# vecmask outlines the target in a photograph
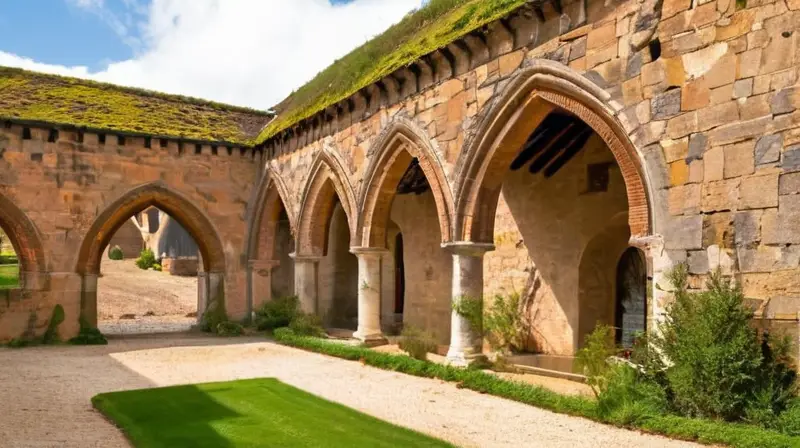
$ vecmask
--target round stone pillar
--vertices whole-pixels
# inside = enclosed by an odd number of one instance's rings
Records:
[[[300,305],[300,310],[305,313],[310,313],[312,314],[317,312],[317,299],[318,295],[317,278],[317,268],[321,257],[313,256],[302,256],[293,253],[289,256],[294,259],[295,267],[294,271],[295,289],[295,293],[298,297]]]
[[[390,253],[384,248],[352,248],[350,252],[357,256],[358,260],[358,327],[354,337],[368,344],[380,344],[386,341],[381,330],[380,316],[381,308],[381,259],[383,255]]]
[[[456,303],[463,298],[477,299],[483,302],[483,257],[486,252],[494,249],[494,244],[465,242],[457,242],[443,245],[453,253],[452,304]],[[451,330],[450,345],[447,355],[447,362],[453,365],[466,366],[477,358],[482,356],[482,337],[480,328],[473,328],[469,321],[454,310],[451,313]]]

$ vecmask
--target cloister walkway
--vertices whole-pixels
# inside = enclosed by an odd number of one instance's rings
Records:
[[[42,347],[18,350],[0,349],[0,402],[5,407],[0,415],[0,438],[4,447],[129,447],[122,433],[91,408],[90,398],[97,393],[119,390],[256,377],[275,377],[287,383],[385,420],[448,440],[460,446],[592,447],[603,446],[632,447],[674,447],[695,445],[610,427],[457,388],[452,384],[409,376],[280,346],[259,338],[224,339],[187,335],[112,339],[107,347]]]

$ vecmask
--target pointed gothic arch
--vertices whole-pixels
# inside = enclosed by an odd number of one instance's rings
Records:
[[[342,162],[335,151],[325,147],[317,153],[311,166],[307,183],[304,189],[302,202],[298,219],[297,246],[297,254],[303,256],[324,255],[329,229],[329,219],[333,211],[337,196],[347,217],[351,241],[355,241],[356,205],[354,192],[347,175]]]
[[[126,192],[107,206],[96,218],[84,238],[79,250],[74,270],[81,274],[99,274],[100,262],[103,251],[116,231],[120,227],[133,215],[149,207],[154,206],[170,215],[195,239],[201,254],[205,272],[220,274],[225,272],[226,265],[224,249],[218,231],[206,214],[189,199],[171,189],[160,180],[138,186]]]
[[[392,200],[396,192],[397,186],[412,160],[416,158],[431,188],[437,210],[442,243],[452,241],[452,222],[453,200],[451,191],[438,156],[425,132],[408,119],[396,117],[383,131],[370,150],[371,161],[363,176],[359,200],[360,210],[357,229],[357,240],[362,247],[385,247],[386,232]]]
[[[476,242],[491,242],[493,238],[494,219],[503,176],[511,161],[530,133],[551,111],[560,108],[580,118],[598,134],[610,149],[621,170],[627,191],[629,211],[629,224],[633,238],[652,234],[651,193],[647,186],[646,175],[639,155],[609,105],[609,94],[583,76],[559,63],[547,60],[537,60],[531,66],[520,71],[491,103],[477,125],[477,129],[467,141],[457,163],[457,175],[455,185],[455,235],[457,239]]]
[[[0,193],[0,226],[6,233],[18,257],[20,270],[19,286],[24,289],[27,285],[25,273],[43,273],[47,271],[47,264],[40,234],[36,226],[20,208]]]

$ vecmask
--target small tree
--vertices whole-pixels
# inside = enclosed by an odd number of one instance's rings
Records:
[[[146,248],[141,251],[139,258],[135,259],[135,265],[141,269],[146,270],[152,267],[156,264],[156,258],[152,250]]]
[[[123,260],[124,256],[122,249],[117,245],[115,245],[110,249],[109,254],[109,258],[112,260]]]

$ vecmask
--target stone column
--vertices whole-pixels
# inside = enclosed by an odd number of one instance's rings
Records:
[[[318,294],[317,277],[318,264],[321,258],[317,256],[304,256],[294,253],[289,255],[294,259],[295,267],[294,271],[295,287],[295,293],[298,297],[301,311],[305,313],[317,313]]]
[[[83,274],[81,281],[81,315],[89,326],[95,328],[97,327],[97,292],[98,274]]]
[[[271,285],[272,271],[281,263],[277,260],[249,260],[247,273],[248,277],[248,315],[252,317],[254,312],[264,303],[272,300],[272,289]]]
[[[358,327],[353,336],[368,344],[382,344],[386,341],[382,334],[380,322],[381,300],[381,259],[384,254],[388,254],[387,249],[379,248],[360,247],[350,249],[358,258]]]
[[[452,303],[456,303],[463,297],[474,299],[483,300],[483,256],[487,251],[494,250],[494,245],[486,243],[454,242],[443,246],[453,253]],[[450,345],[447,355],[448,363],[460,366],[466,366],[477,358],[482,356],[482,338],[479,328],[472,328],[468,320],[453,309],[451,316],[451,330]]]
[[[630,246],[640,249],[644,254],[647,267],[648,286],[647,295],[647,332],[657,329],[658,324],[664,320],[665,304],[670,301],[671,293],[657,288],[656,285],[670,285],[666,274],[676,265],[672,259],[675,251],[665,250],[664,241],[662,235],[650,235],[641,237],[632,236],[629,241]]]

